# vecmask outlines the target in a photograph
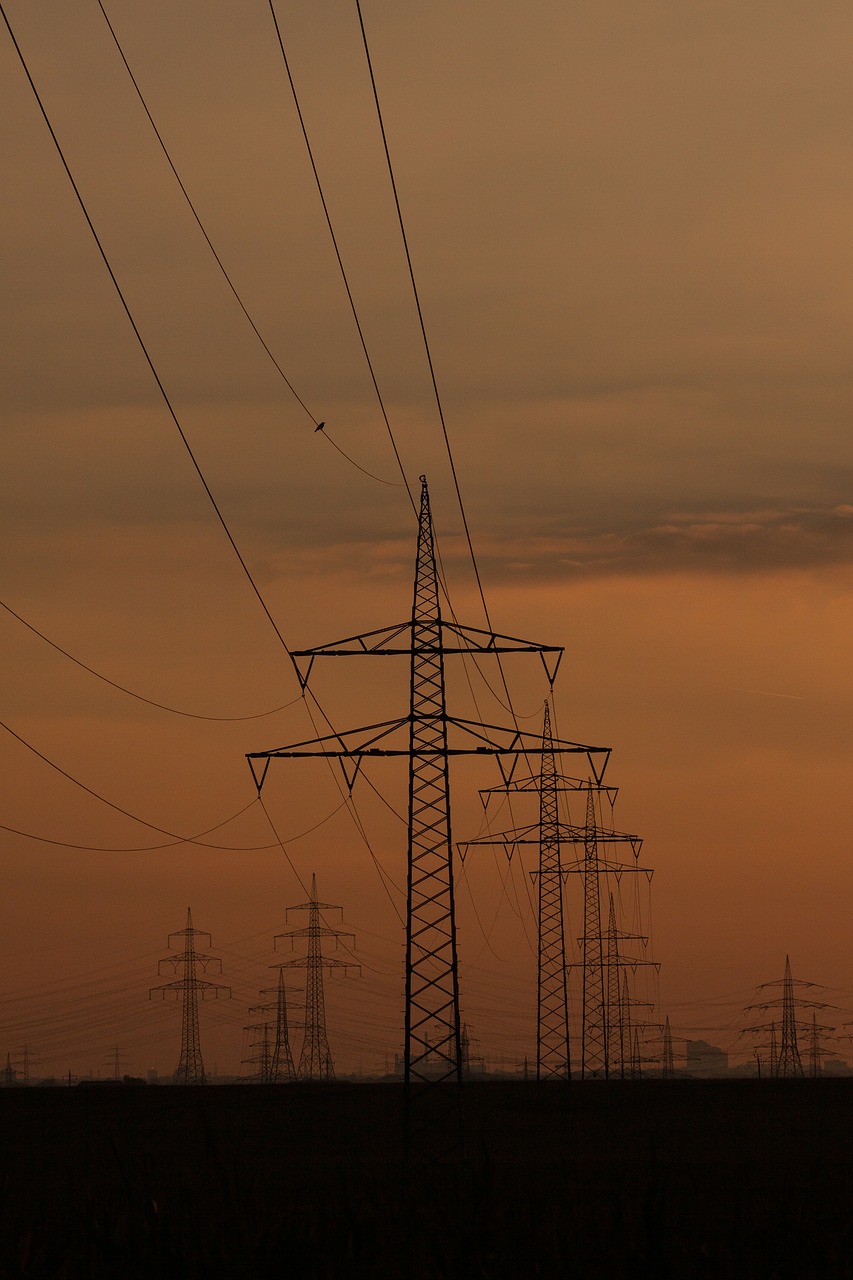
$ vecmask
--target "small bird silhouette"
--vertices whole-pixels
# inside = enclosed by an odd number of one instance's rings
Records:
[[[321,421],[315,428],[315,433],[324,429],[325,425],[325,421]]]

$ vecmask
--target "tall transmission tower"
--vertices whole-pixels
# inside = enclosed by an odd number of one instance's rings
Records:
[[[250,1024],[243,1029],[252,1035],[251,1052],[243,1061],[257,1066],[256,1076],[257,1082],[276,1084],[293,1082],[297,1078],[290,1041],[290,1030],[292,1025],[304,1026],[304,1023],[292,1024],[288,1016],[287,993],[284,977],[284,965],[275,966],[279,971],[277,988],[265,988],[260,991],[261,996],[271,996],[275,999],[249,1009],[250,1014],[257,1015],[261,1020]],[[270,1027],[275,1030],[271,1036]]]
[[[276,1031],[271,1066],[271,1083],[293,1082],[296,1078],[296,1071],[289,1038],[290,1025],[288,1016],[287,999],[283,968],[279,966],[279,976],[276,991]]]
[[[450,655],[498,655],[523,652],[539,654],[551,685],[563,650],[446,621],[441,614],[433,525],[426,477],[422,477],[411,620],[311,649],[294,652],[306,688],[316,658],[323,656],[407,656],[410,664],[409,713],[396,719],[247,756],[260,793],[271,759],[329,755],[339,759],[351,791],[365,757],[405,757],[409,761],[404,1066],[408,1117],[414,1088],[460,1082],[462,1073],[460,1016],[449,767],[450,758],[461,755],[494,755],[506,780],[512,776],[520,753],[541,755],[541,741],[518,730],[461,719],[448,714],[445,684],[445,658]],[[554,743],[554,750],[586,753],[595,777],[601,778],[610,752],[574,743]],[[431,1123],[425,1112],[424,1129]]]
[[[219,958],[196,951],[196,937],[206,937],[211,942],[209,933],[193,929],[190,907],[188,908],[185,928],[169,935],[167,946],[173,946],[172,938],[184,938],[183,950],[162,959],[158,965],[158,972],[162,972],[162,965],[170,965],[174,973],[182,969],[182,976],[175,981],[150,988],[149,998],[158,992],[164,1000],[169,994],[183,999],[181,1047],[180,1057],[173,1082],[180,1085],[202,1085],[206,1082],[200,1044],[198,1007],[199,1001],[209,997],[217,998],[225,991],[230,998],[231,988],[198,977],[198,968],[207,973],[209,965],[221,965]]]
[[[298,939],[307,939],[307,956],[285,962],[280,968],[301,968],[306,970],[306,989],[304,1035],[301,1054],[296,1074],[301,1080],[329,1080],[334,1078],[334,1066],[328,1040],[325,1011],[324,970],[359,968],[348,962],[326,956],[322,952],[322,938],[335,938],[336,946],[340,939],[354,936],[321,924],[320,913],[343,910],[339,907],[319,902],[317,895],[316,876],[312,875],[310,898],[308,902],[287,909],[288,916],[291,911],[308,911],[308,923],[306,927],[290,930],[274,939],[287,938],[292,943]],[[279,992],[284,990],[280,980]]]
[[[786,955],[784,975],[781,980],[760,984],[758,991],[782,987],[781,997],[748,1005],[746,1012],[781,1009],[782,1020],[781,1043],[777,1051],[776,1020],[748,1028],[754,1033],[771,1030],[771,1076],[777,1078],[803,1078],[804,1072],[798,1042],[798,1032],[813,1029],[829,1031],[835,1028],[815,1025],[813,1012],[811,1024],[797,1020],[797,1009],[819,1010],[829,1007],[826,1003],[798,996],[794,990],[804,988],[817,989],[818,984],[792,977],[789,957]]]
[[[605,1005],[605,974],[600,911],[600,878],[602,871],[599,861],[594,791],[590,786],[587,792],[583,874],[584,894],[584,930],[582,942],[582,967],[583,985],[582,1012],[582,1076],[593,1078],[608,1077],[607,1035]]]
[[[672,1036],[669,1017],[667,1014],[665,1022],[663,1038],[662,1063],[662,1069],[661,1073],[663,1079],[674,1079],[675,1075],[673,1049]]]
[[[540,849],[538,875],[537,1057],[537,1079],[570,1079],[570,1049],[564,915],[564,903],[558,807],[558,776],[551,729],[549,706],[545,702],[539,795],[540,815]]]
[[[464,855],[480,845],[502,845],[510,857],[517,846],[538,845],[540,853],[539,871],[530,873],[539,880],[539,930],[537,1008],[548,1013],[537,1020],[537,1079],[569,1078],[569,1038],[565,974],[567,969],[578,967],[582,970],[583,994],[581,1034],[581,1075],[585,1078],[605,1078],[609,1073],[608,1042],[608,993],[615,988],[617,1006],[621,1009],[618,978],[620,960],[604,951],[600,907],[602,876],[620,878],[624,873],[651,872],[638,866],[642,839],[598,825],[594,801],[604,793],[614,802],[617,789],[602,786],[600,779],[577,779],[557,773],[551,742],[550,716],[546,705],[543,731],[542,764],[539,776],[481,791],[487,805],[490,795],[539,791],[539,822],[477,838],[459,846]],[[573,873],[583,878],[584,930],[580,942],[582,958],[579,965],[567,964],[564,925],[563,880]],[[574,792],[586,796],[583,823],[563,822],[558,815],[558,796]],[[607,845],[624,842],[630,844],[634,861],[628,863],[606,853]],[[570,862],[562,858],[566,845],[583,851]],[[619,1047],[620,1073],[626,1049]],[[633,966],[654,962],[636,961]]]

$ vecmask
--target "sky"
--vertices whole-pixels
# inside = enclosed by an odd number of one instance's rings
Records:
[[[645,3],[407,6],[364,0],[362,11],[453,460],[492,622],[498,631],[566,647],[553,704],[562,737],[611,747],[616,826],[643,836],[643,928],[660,971],[650,988],[678,1038],[704,1038],[747,1060],[755,1049],[742,1008],[791,961],[795,976],[824,985],[837,1027],[853,1014],[853,967],[844,939],[853,879],[849,853],[853,508],[850,246],[853,15],[842,3]],[[234,995],[201,1010],[207,1068],[240,1071],[248,1007],[275,978],[272,937],[294,927],[313,873],[324,901],[339,904],[361,972],[328,980],[330,1042],[340,1070],[378,1071],[402,1046],[405,837],[405,774],[389,766],[354,793],[368,849],[324,764],[273,762],[263,796],[285,853],[258,803],[244,755],[313,735],[288,656],[240,568],[120,302],[5,27],[0,25],[0,132],[7,196],[2,205],[0,552],[0,821],[1,1051],[39,1074],[111,1071],[116,1047],[130,1072],[175,1069],[181,1011],[147,996],[189,905]],[[408,617],[416,526],[394,449],[413,493],[427,474],[439,546],[457,616],[484,624],[399,234],[355,5],[300,0],[275,10],[330,218],[390,426],[385,424],[346,296],[267,3],[103,4],[174,165],[246,309],[300,398],[290,392],[229,291],[160,148],[96,0],[9,1],[3,7],[106,256],[188,444],[287,646],[301,649]],[[458,887],[461,1010],[478,1051],[496,1065],[535,1055],[534,855],[477,851],[460,870]],[[381,659],[317,666],[311,686],[337,727],[405,712],[406,668]],[[519,722],[538,731],[548,686],[534,658],[506,664]],[[456,838],[482,831],[477,790],[499,780],[483,761],[453,775]],[[502,723],[506,714],[476,675],[479,712]],[[451,705],[465,715],[470,695],[460,672],[450,674]],[[177,842],[217,827],[207,848]],[[84,670],[36,633],[133,695]],[[581,927],[570,887],[570,934]]]

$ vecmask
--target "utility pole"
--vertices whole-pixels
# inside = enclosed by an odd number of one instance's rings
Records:
[[[494,755],[506,780],[512,776],[520,753],[541,755],[541,742],[520,731],[461,719],[447,713],[444,659],[450,655],[497,655],[522,652],[538,653],[552,685],[563,649],[535,644],[445,620],[441,614],[433,528],[427,481],[422,475],[411,621],[294,653],[305,689],[315,660],[322,656],[407,656],[410,666],[409,714],[391,720],[247,756],[259,793],[272,758],[331,756],[339,759],[350,792],[366,757],[405,757],[409,763],[404,1060],[408,1133],[411,1137],[413,1091],[433,1093],[435,1085],[458,1084],[462,1076],[460,1016],[449,771],[450,758],[461,755]],[[603,774],[609,752],[577,744],[559,743],[554,749],[585,753],[597,778]],[[433,1120],[425,1110],[418,1130],[429,1133]],[[450,1109],[459,1113],[458,1100]]]
[[[230,998],[231,988],[198,977],[198,966],[206,973],[210,964],[221,966],[221,961],[215,957],[197,952],[195,946],[195,937],[207,937],[210,944],[210,934],[193,928],[190,908],[187,908],[186,928],[169,935],[167,946],[173,946],[172,938],[184,938],[182,950],[161,960],[158,965],[158,974],[164,965],[171,965],[173,973],[182,968],[182,976],[175,981],[150,988],[149,1000],[156,991],[164,999],[169,995],[183,998],[181,1049],[179,1061],[174,1078],[175,1083],[181,1085],[203,1085],[206,1081],[200,1045],[198,1007],[199,1000],[209,997],[216,998],[225,991]]]
[[[359,966],[322,955],[322,937],[334,938],[336,945],[340,939],[354,936],[320,924],[320,912],[343,911],[340,907],[318,901],[315,875],[313,874],[309,902],[288,908],[287,915],[292,911],[308,911],[308,925],[276,936],[276,944],[280,938],[288,938],[292,944],[297,939],[307,939],[307,956],[285,962],[280,968],[301,968],[306,970],[306,990],[304,1035],[302,1049],[296,1075],[301,1080],[334,1080],[334,1068],[326,1027],[324,987],[324,970],[359,968]],[[283,983],[278,989],[283,992]]]

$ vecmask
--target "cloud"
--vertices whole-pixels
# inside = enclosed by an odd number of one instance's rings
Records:
[[[793,569],[812,569],[853,562],[853,508],[844,506],[833,509],[794,508],[785,510],[757,510],[673,513],[663,520],[615,529],[582,527],[538,534],[502,545],[490,539],[483,547],[481,557],[487,580],[525,578],[538,581],[639,574],[736,574],[765,573]]]

